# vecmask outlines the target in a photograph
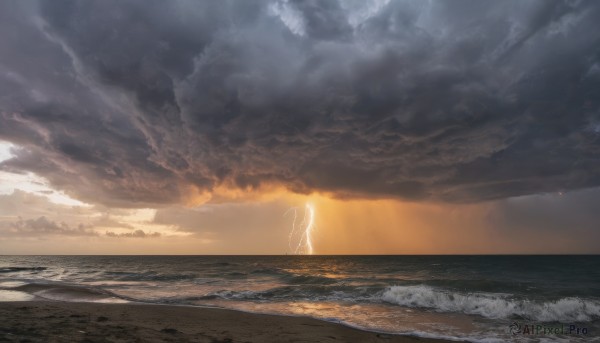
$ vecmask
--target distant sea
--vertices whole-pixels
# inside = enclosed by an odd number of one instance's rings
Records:
[[[307,316],[374,331],[401,334],[488,342],[512,340],[537,342],[554,341],[577,342],[600,341],[600,256],[0,256],[0,301],[42,298],[64,301],[136,302],[200,306],[213,306],[251,312]]]

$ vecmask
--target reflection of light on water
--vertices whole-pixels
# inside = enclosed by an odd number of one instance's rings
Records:
[[[303,211],[302,221],[297,225],[298,215],[298,208],[295,207],[288,210],[284,215],[288,214],[291,210],[294,214],[294,218],[288,240],[288,244],[291,251],[295,254],[305,254],[312,255],[314,250],[312,239],[312,235],[314,228],[315,209],[313,205],[309,203],[306,203]],[[296,240],[298,240],[297,244],[292,243]],[[291,248],[294,244],[296,248]]]
[[[344,324],[362,329],[400,334],[431,333],[432,337],[443,337],[448,338],[477,334],[479,327],[475,326],[467,315],[457,314],[450,316],[440,313],[434,313],[396,306],[387,306],[382,304],[323,301],[310,301],[256,302],[217,299],[209,301],[198,301],[197,305],[214,306],[234,309],[256,313],[263,313],[284,315],[303,316]],[[506,328],[501,325],[500,330]]]

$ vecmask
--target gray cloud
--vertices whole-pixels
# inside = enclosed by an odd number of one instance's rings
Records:
[[[600,203],[596,200],[600,198],[600,189],[596,188],[558,195],[534,195],[508,199],[496,202],[489,214],[489,224],[501,231],[517,235],[521,232],[530,231],[537,231],[541,234],[551,232],[564,232],[565,227],[569,229],[569,234],[583,239],[585,243],[595,247],[595,243],[600,237],[598,229],[598,213],[600,213]]]
[[[74,228],[63,222],[57,222],[50,220],[44,216],[42,216],[35,219],[29,219],[25,220],[21,218],[13,222],[0,222],[0,230],[4,236],[10,235],[21,236],[32,236],[36,237],[50,235],[81,236],[94,236],[98,235],[90,227],[80,224]]]
[[[600,4],[590,1],[468,1],[452,2],[392,1],[380,8],[368,2],[256,1],[231,2],[75,1],[0,3],[0,138],[24,147],[0,167],[14,172],[31,171],[47,178],[55,186],[82,200],[113,206],[141,206],[181,202],[189,185],[208,192],[221,183],[247,189],[275,183],[297,192],[329,191],[341,196],[382,197],[466,202],[600,186]]]
[[[515,246],[528,246],[534,249],[541,247],[541,251],[548,253],[587,253],[596,254],[600,251],[597,243],[600,238],[600,230],[598,230],[598,214],[600,210],[600,187],[573,192],[557,194],[539,194],[506,199],[490,203],[489,209],[483,226],[490,227],[492,237],[499,239],[510,237]]]

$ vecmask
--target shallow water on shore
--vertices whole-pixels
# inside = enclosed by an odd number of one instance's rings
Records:
[[[0,261],[0,300],[23,296],[62,301],[123,302],[134,301],[180,305],[216,306],[253,312],[309,316],[371,330],[414,335],[483,341],[502,341],[516,338],[522,341],[581,341],[600,340],[600,258],[596,256],[1,256]],[[568,330],[573,326],[586,329],[587,333],[576,335]],[[529,327],[553,329],[552,333],[541,331],[528,333]]]

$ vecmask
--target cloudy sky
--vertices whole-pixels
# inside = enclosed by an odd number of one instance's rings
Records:
[[[600,253],[600,41],[600,3],[596,1],[387,1],[383,0],[305,1],[7,1],[0,2],[0,254],[35,253],[271,254],[292,253],[303,237],[289,234],[293,227],[302,229],[308,203],[315,212],[311,238],[315,253],[417,254],[422,253]]]

